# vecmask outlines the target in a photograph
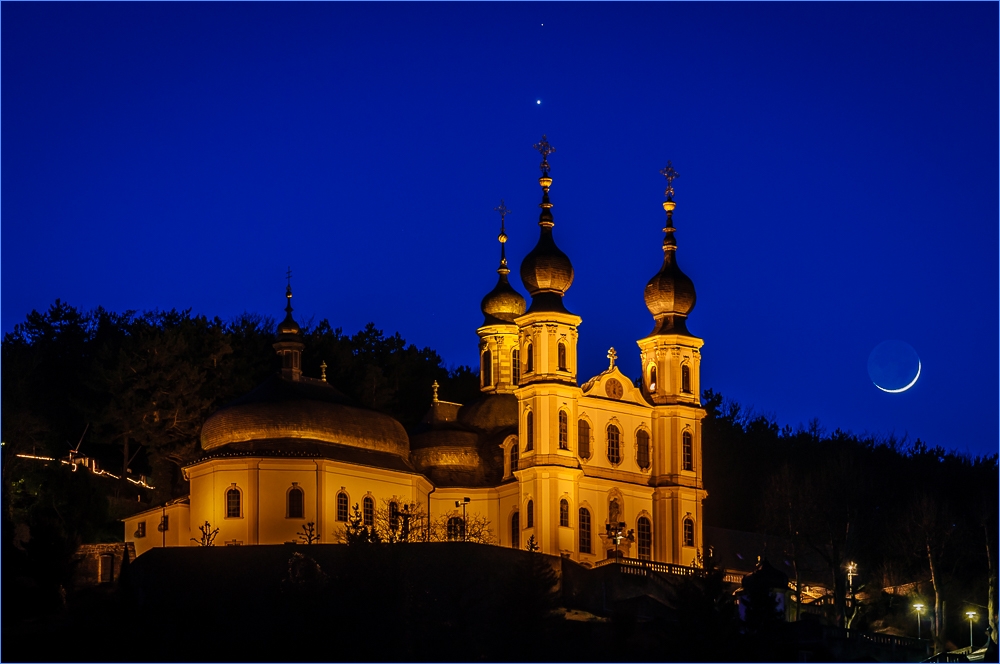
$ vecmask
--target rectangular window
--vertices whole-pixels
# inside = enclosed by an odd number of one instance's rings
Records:
[[[650,464],[650,455],[649,436],[647,432],[643,431],[639,431],[636,435],[637,439],[637,463],[640,468],[644,470],[649,468]]]
[[[560,411],[558,416],[559,434],[559,449],[569,450],[568,439],[568,417],[565,411]]]
[[[514,349],[511,354],[512,382],[515,386],[519,384],[521,370],[519,356],[519,350]]]
[[[588,459],[590,456],[590,426],[587,421],[581,419],[578,423],[578,452],[581,459]]]
[[[580,508],[579,513],[579,544],[581,553],[592,553],[591,546],[591,520],[589,511],[585,508]]]
[[[692,435],[688,432],[684,432],[682,436],[683,469],[687,471],[693,471],[693,448]]]
[[[114,578],[113,570],[114,566],[114,558],[112,554],[102,554],[99,559],[99,571],[100,583],[109,583],[113,582]]]

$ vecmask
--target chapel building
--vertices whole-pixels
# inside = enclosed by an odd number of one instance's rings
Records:
[[[483,324],[478,328],[482,398],[467,406],[438,400],[436,386],[430,410],[421,425],[408,432],[392,417],[356,406],[324,379],[302,375],[302,334],[292,315],[291,286],[275,346],[283,368],[259,387],[208,417],[201,432],[202,456],[183,470],[191,488],[189,496],[125,519],[125,536],[139,555],[153,547],[196,545],[217,529],[214,545],[276,544],[301,540],[308,529],[319,543],[336,543],[357,504],[365,525],[388,527],[395,538],[409,529],[425,538],[438,522],[446,539],[466,539],[475,523],[485,527],[475,538],[518,549],[531,544],[543,553],[561,555],[589,566],[614,555],[694,567],[703,548],[701,446],[700,349],[704,342],[687,331],[686,321],[695,304],[694,284],[677,265],[672,182],[677,173],[668,165],[662,266],[645,286],[644,299],[654,321],[652,332],[637,342],[643,370],[638,386],[619,371],[611,348],[608,369],[579,385],[577,343],[581,318],[564,307],[563,297],[575,279],[571,260],[555,244],[549,156],[555,151],[544,138],[536,147],[542,155],[539,240],[520,265],[520,275],[531,304],[509,284],[502,203],[498,284],[482,299]]]

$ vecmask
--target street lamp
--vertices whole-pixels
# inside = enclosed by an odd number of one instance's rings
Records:
[[[921,637],[921,613],[925,607],[922,603],[917,603],[912,606],[917,615],[918,635],[918,639],[922,638]]]
[[[974,611],[968,611],[964,614],[969,618],[970,632],[970,653],[972,652],[973,646],[973,623],[977,616],[977,613]]]
[[[630,530],[626,533],[625,529],[626,523],[621,521],[616,524],[606,523],[606,531],[607,537],[613,541],[615,545],[615,560],[618,561],[618,548],[621,541],[625,539],[630,541],[634,541],[634,531]]]
[[[457,509],[461,505],[463,513],[462,524],[462,541],[467,541],[467,536],[466,513],[467,506],[471,501],[470,497],[465,497],[460,501],[456,501],[455,506]]]

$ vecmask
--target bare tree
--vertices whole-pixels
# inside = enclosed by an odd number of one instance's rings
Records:
[[[375,512],[374,527],[381,540],[388,543],[427,541],[429,536],[429,520],[426,512],[421,503],[408,501],[404,498],[395,495],[390,498],[380,500]]]
[[[189,538],[194,542],[200,546],[214,546],[214,542],[219,532],[219,528],[212,529],[211,525],[207,520],[203,525],[198,527],[201,534],[200,538]]]
[[[458,537],[466,541],[487,544],[496,544],[496,540],[490,528],[490,521],[479,512],[466,514],[464,526],[464,538]],[[448,525],[452,519],[459,519],[457,523],[461,523],[463,518],[461,510],[453,510],[440,516],[431,522],[429,541],[455,541],[454,532],[450,537]]]
[[[320,535],[316,530],[315,522],[309,522],[303,525],[303,532],[297,532],[299,539],[303,541],[305,544],[310,545],[320,540]]]

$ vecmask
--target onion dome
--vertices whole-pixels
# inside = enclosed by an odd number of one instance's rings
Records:
[[[292,307],[291,303],[292,297],[292,290],[289,282],[286,291],[286,296],[287,302],[285,310],[287,315],[284,320],[278,325],[277,329],[278,341],[295,341],[299,340],[300,327],[292,317]]]
[[[485,317],[484,325],[491,325],[507,323],[513,323],[515,318],[525,312],[525,298],[509,284],[508,278],[509,270],[505,253],[505,245],[507,238],[504,228],[505,217],[509,212],[502,199],[500,206],[494,209],[501,214],[501,231],[498,237],[501,247],[501,256],[498,271],[499,277],[496,286],[483,299],[481,303],[481,309]]]
[[[333,448],[351,448],[401,457],[406,460],[409,455],[409,439],[403,426],[390,416],[351,405],[346,397],[327,383],[317,380],[289,381],[276,374],[249,394],[222,408],[207,419],[201,430],[201,448],[206,451],[224,447],[233,451],[267,453],[297,452],[325,455]],[[366,463],[360,456],[356,461]]]
[[[645,288],[644,297],[647,308],[654,317],[655,325],[652,334],[689,334],[686,327],[686,318],[695,306],[696,296],[694,285],[691,279],[681,271],[676,260],[676,243],[672,216],[676,205],[672,199],[674,191],[671,183],[678,175],[669,162],[661,172],[669,182],[666,191],[667,200],[662,204],[667,216],[663,246],[664,260],[659,272],[650,279]]]
[[[541,229],[538,244],[525,256],[520,268],[520,274],[522,281],[532,297],[532,302],[529,312],[544,311],[554,311],[568,313],[562,302],[562,298],[572,283],[574,274],[572,265],[568,257],[556,246],[552,231],[554,224],[551,210],[553,206],[549,199],[549,189],[552,183],[547,156],[555,151],[543,134],[542,142],[534,146],[542,155],[540,184],[543,190],[539,223]]]

